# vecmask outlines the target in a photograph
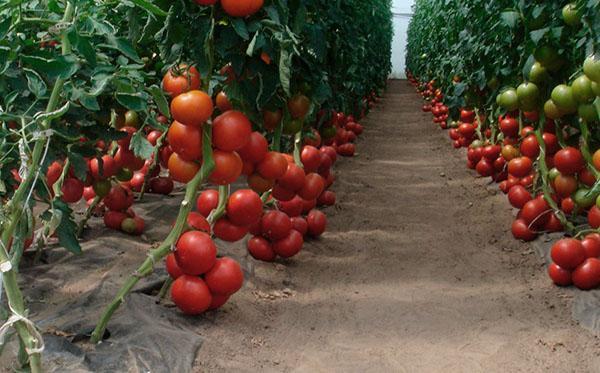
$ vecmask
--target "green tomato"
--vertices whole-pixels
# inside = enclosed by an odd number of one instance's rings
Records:
[[[553,101],[550,99],[549,101],[548,99],[544,105],[544,112],[547,118],[553,119],[557,119],[562,118],[563,114]]]
[[[594,100],[596,96],[592,88],[592,82],[586,75],[582,74],[574,80],[571,86],[573,91],[573,94],[576,100],[580,103],[588,103]]]
[[[546,68],[536,61],[532,66],[529,73],[529,80],[532,82],[540,85],[546,83],[550,78],[546,69]]]
[[[96,181],[93,185],[93,189],[96,195],[101,198],[105,197],[110,191],[112,187],[110,180],[106,179],[102,180],[100,180]]]
[[[128,110],[125,114],[125,126],[136,128],[136,129],[139,128],[139,116],[137,112],[132,110]]]
[[[520,107],[525,111],[530,111],[534,109],[537,105],[540,94],[539,89],[535,83],[527,82],[522,82],[517,88],[517,95]]]
[[[577,102],[573,93],[573,88],[564,84],[560,84],[553,89],[551,95],[552,101],[554,102],[561,112],[568,114],[573,113],[577,111]]]
[[[302,129],[303,125],[303,120],[301,119],[296,119],[285,122],[283,126],[283,133],[288,135],[292,135],[296,133]]]
[[[534,55],[535,59],[540,62],[540,64],[550,71],[555,72],[559,70],[562,65],[563,65],[564,61],[555,49],[547,45],[542,45],[535,50]]]
[[[596,199],[596,200],[595,202],[597,207],[600,208],[600,194]]]
[[[552,181],[554,181],[560,174],[560,170],[559,172],[557,168],[553,168],[549,170],[548,175],[549,179]]]
[[[600,83],[600,60],[597,56],[593,55],[587,57],[584,62],[583,66],[583,70],[586,76],[591,80],[597,83]]]
[[[487,85],[491,90],[495,90],[498,86],[499,83],[497,77],[492,77],[492,78],[488,80]]]
[[[470,147],[475,149],[476,148],[482,147],[484,143],[482,142],[484,141],[478,140],[474,140],[470,145]]]
[[[598,122],[599,118],[595,105],[591,104],[581,104],[578,108],[578,114],[581,119],[588,123]]]
[[[568,4],[563,7],[562,12],[563,19],[566,24],[570,26],[578,26],[581,22],[581,18],[578,11],[577,6],[576,4],[572,3]]]
[[[128,217],[121,222],[121,230],[126,233],[131,234],[133,234],[136,230],[136,223],[134,219]]]
[[[116,176],[117,180],[121,181],[122,182],[130,181],[132,179],[133,175],[133,171],[127,168],[121,168],[118,172]]]
[[[596,201],[598,197],[598,195],[594,194],[589,194],[588,196],[588,192],[591,190],[587,188],[580,188],[574,193],[573,198],[574,202],[579,206],[583,208],[587,208],[592,206]]]
[[[595,95],[600,97],[600,83],[594,82],[592,82],[591,85],[592,91],[593,91]]]
[[[519,108],[519,102],[517,93],[515,89],[511,88],[501,93],[499,99],[497,100],[498,104],[508,111],[513,111]]]

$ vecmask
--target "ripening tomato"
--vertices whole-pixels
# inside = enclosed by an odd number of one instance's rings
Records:
[[[257,166],[257,170],[264,178],[272,180],[278,179],[282,177],[285,173],[288,167],[288,163],[284,156],[281,153],[272,151],[267,153],[263,159]]]
[[[218,190],[211,189],[207,189],[200,193],[197,199],[196,203],[196,207],[197,211],[205,217],[208,217],[211,212],[218,206],[219,194]]]
[[[310,99],[306,96],[302,94],[297,94],[288,100],[288,109],[292,118],[297,119],[301,119],[305,117],[308,113],[311,104]]]
[[[222,113],[233,109],[233,107],[226,94],[224,91],[220,91],[216,96],[216,100],[215,98],[217,108],[222,112]]]
[[[578,149],[571,147],[567,147],[560,150],[554,155],[554,166],[563,174],[567,175],[571,175],[577,173],[582,170],[585,165],[583,157],[581,153]]]
[[[228,152],[218,150],[214,150],[213,157],[215,163],[215,167],[209,178],[212,183],[219,185],[225,185],[230,184],[236,181],[242,173],[243,163],[238,153],[234,151]]]
[[[121,228],[122,221],[127,218],[128,218],[128,215],[120,211],[112,211],[110,210],[105,212],[103,219],[105,226],[112,229],[117,230]]]
[[[108,194],[104,197],[103,201],[105,205],[109,210],[116,211],[123,211],[130,207],[133,203],[133,194],[130,190],[119,185],[114,185]]]
[[[308,227],[308,233],[313,237],[317,237],[323,234],[326,229],[327,221],[326,215],[322,212],[316,209],[312,209],[308,214],[307,219]]]
[[[275,253],[283,258],[289,258],[299,253],[302,248],[304,241],[302,234],[296,230],[290,228],[287,235],[280,239],[273,242],[272,248]]]
[[[550,278],[552,279],[553,283],[559,286],[568,286],[572,284],[572,275],[571,271],[566,270],[562,268],[555,263],[551,263],[548,268],[548,273]]]
[[[213,231],[215,236],[220,239],[227,242],[236,242],[244,238],[248,232],[248,226],[238,226],[232,223],[228,218],[229,217],[224,216],[219,219],[215,223],[213,227]]]
[[[189,67],[184,64],[180,64],[177,68],[173,67],[164,75],[162,82],[163,90],[168,93],[172,98],[190,90],[195,90],[199,89],[201,84],[200,75],[197,69],[193,66]]]
[[[202,131],[197,127],[186,125],[176,121],[174,121],[169,128],[167,135],[167,139],[172,150],[182,159],[186,161],[194,161],[202,159]]]
[[[189,315],[197,315],[207,310],[212,302],[212,295],[207,285],[201,278],[184,274],[176,279],[173,283],[171,289],[171,299],[182,312]]]
[[[138,216],[130,217],[123,220],[121,224],[121,230],[126,233],[132,235],[141,235],[143,232],[145,226],[145,222],[142,218]]]
[[[512,224],[511,230],[514,237],[521,240],[526,241],[532,241],[537,237],[537,233],[531,230],[528,224],[525,220],[521,219],[516,219]]]
[[[235,151],[244,147],[248,142],[252,133],[252,127],[250,122],[244,114],[238,111],[230,110],[220,115],[214,120],[213,125],[212,140],[215,147],[223,151]]]
[[[185,274],[184,273],[181,269],[177,263],[174,253],[170,253],[166,258],[166,269],[170,277],[175,280],[176,279],[181,276]]]
[[[520,185],[515,185],[509,190],[508,194],[508,198],[511,205],[516,208],[521,209],[526,203],[532,199],[532,197],[528,190],[524,187]]]
[[[259,173],[255,173],[248,176],[247,181],[249,187],[257,193],[261,194],[269,190],[273,187],[274,181],[263,178]]]
[[[600,257],[600,236],[596,233],[592,233],[594,234],[589,234],[582,239],[581,242],[582,246],[583,246],[586,258],[596,258]]]
[[[169,173],[173,180],[183,183],[187,183],[193,179],[200,169],[200,165],[193,161],[187,161],[183,159],[176,153],[172,153],[169,159],[168,164]]]
[[[207,233],[193,230],[184,233],[180,236],[176,244],[175,257],[179,266],[183,272],[189,275],[200,275],[210,270],[216,262],[217,249],[215,244],[211,238]]]
[[[565,238],[557,241],[551,248],[551,258],[557,265],[566,270],[572,270],[579,266],[586,258],[585,251],[580,241],[572,238]]]
[[[294,163],[288,163],[286,172],[282,177],[278,179],[278,185],[293,192],[296,192],[304,187],[305,181],[306,176],[305,171],[299,166]],[[320,151],[318,154],[321,155]]]
[[[532,160],[528,157],[523,156],[519,157],[513,159],[509,161],[508,166],[508,173],[516,177],[524,177],[528,175],[531,171],[532,167]]]
[[[229,16],[236,17],[246,17],[251,15],[255,13],[261,9],[263,5],[264,0],[221,0],[220,2],[223,9]]]
[[[291,229],[291,221],[289,216],[281,211],[274,211],[269,211],[264,214],[261,220],[261,226],[262,234],[267,238],[273,241],[275,241],[286,237]]]
[[[218,258],[212,269],[204,275],[204,279],[212,294],[223,295],[231,295],[238,291],[243,286],[244,276],[241,267],[238,262],[231,258],[228,257]]]
[[[574,285],[578,288],[584,290],[588,290],[596,288],[600,285],[600,259],[596,258],[588,258],[572,272],[572,280]]]
[[[559,174],[554,180],[552,184],[557,194],[561,197],[568,197],[576,191],[578,187],[577,179],[573,176],[569,175],[565,175]]]
[[[321,136],[317,130],[313,128],[312,130],[311,128],[311,133],[308,135],[303,139],[303,143],[304,145],[308,145],[316,147],[319,147],[321,144],[321,140],[322,142]]]
[[[249,226],[260,221],[263,213],[263,204],[259,195],[255,192],[249,189],[243,189],[235,192],[229,197],[227,205],[227,216],[233,224],[240,226]]]
[[[259,132],[251,132],[251,134],[246,145],[237,151],[240,156],[244,161],[248,161],[253,163],[257,163],[263,160],[266,155],[268,151],[268,142],[264,136]]]
[[[598,150],[596,150],[593,155],[593,162],[592,162],[594,166],[597,170],[600,170],[600,149]]]
[[[172,101],[170,106],[171,110],[171,114],[174,120],[185,125],[199,127],[211,117],[213,110],[213,105],[211,97],[206,94],[205,92],[197,90],[193,90],[181,94],[175,97]]]
[[[267,131],[272,131],[278,127],[281,123],[282,118],[283,116],[282,111],[278,109],[279,110],[273,111],[265,110],[263,113],[263,118],[265,129],[269,130]]]
[[[299,196],[306,200],[312,200],[317,198],[322,193],[325,188],[325,184],[323,178],[319,174],[313,173],[308,173],[305,178],[304,186],[297,192]]]
[[[197,212],[190,212],[186,221],[189,227],[195,230],[202,231],[209,234],[211,233],[211,227],[206,218],[201,214]]]
[[[117,165],[113,157],[109,155],[105,155],[101,157],[101,162],[96,158],[91,159],[89,163],[89,169],[92,176],[95,180],[113,177],[117,172]]]

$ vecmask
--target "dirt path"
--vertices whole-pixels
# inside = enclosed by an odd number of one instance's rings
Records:
[[[512,239],[508,230],[513,215],[504,196],[491,191],[482,180],[475,180],[464,166],[464,156],[450,147],[445,133],[441,133],[419,109],[421,102],[406,82],[391,82],[384,101],[365,121],[367,129],[355,159],[341,161],[337,168],[338,181],[335,186],[339,202],[335,210],[328,211],[330,227],[322,240],[310,243],[295,260],[282,264],[258,264],[247,286],[202,334],[206,337],[196,362],[197,371],[401,372],[578,371],[597,371],[600,364],[597,339],[571,321],[569,303],[560,290],[550,285],[538,259],[527,246]]]

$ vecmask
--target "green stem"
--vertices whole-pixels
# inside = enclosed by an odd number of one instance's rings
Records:
[[[158,301],[157,299],[157,303],[159,303],[165,297],[173,282],[173,279],[169,276],[167,276],[167,278],[163,284],[157,295]]]
[[[169,254],[186,225],[188,216],[192,209],[197,196],[200,185],[208,179],[215,166],[212,156],[211,139],[211,124],[206,124],[203,129],[203,164],[200,170],[191,181],[187,184],[185,196],[180,208],[174,227],[166,238],[159,247],[150,251],[144,261],[130,277],[126,281],[117,294],[104,310],[96,327],[91,336],[90,342],[95,343],[100,342],[110,319],[129,293],[141,278],[148,276],[153,272],[154,264],[160,261]]]
[[[295,164],[303,168],[303,164],[301,160],[302,135],[302,129],[295,134],[293,155]]]
[[[101,197],[97,196],[95,196],[92,202],[87,208],[85,214],[83,218],[79,223],[77,231],[77,237],[81,237],[85,228],[85,226],[91,217],[93,213],[93,212],[98,205],[102,199]]]
[[[229,197],[230,191],[230,185],[225,185],[223,186],[219,186],[218,193],[219,191],[219,198],[217,207],[209,214],[207,220],[211,226],[219,219],[225,214],[227,202]]]

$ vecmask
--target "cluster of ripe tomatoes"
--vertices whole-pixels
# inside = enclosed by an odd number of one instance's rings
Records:
[[[590,162],[586,161],[582,148],[562,145],[557,136],[554,120],[547,118],[544,127],[537,133],[533,127],[539,120],[538,112],[522,112],[520,121],[518,111],[508,113],[498,118],[496,123],[483,130],[481,124],[486,122],[485,117],[468,108],[461,108],[460,121],[448,123],[448,107],[442,103],[444,96],[439,89],[434,89],[434,82],[421,84],[412,77],[411,82],[428,102],[421,110],[433,113],[434,121],[443,129],[449,128],[449,136],[455,148],[467,147],[467,167],[474,170],[482,177],[490,177],[507,196],[510,204],[519,210],[511,228],[514,238],[526,241],[534,240],[540,233],[564,231],[569,219],[578,220],[585,216],[591,229],[600,228],[600,198],[593,188],[600,170],[600,149],[589,156]],[[594,232],[586,235],[581,239],[567,238],[559,240],[552,246],[551,253],[552,262],[548,268],[549,276],[555,284],[565,286],[573,284],[578,288],[586,290],[600,286],[600,234]],[[570,134],[564,132],[563,144]],[[545,167],[540,166],[541,154]],[[548,188],[544,189],[545,182]]]

